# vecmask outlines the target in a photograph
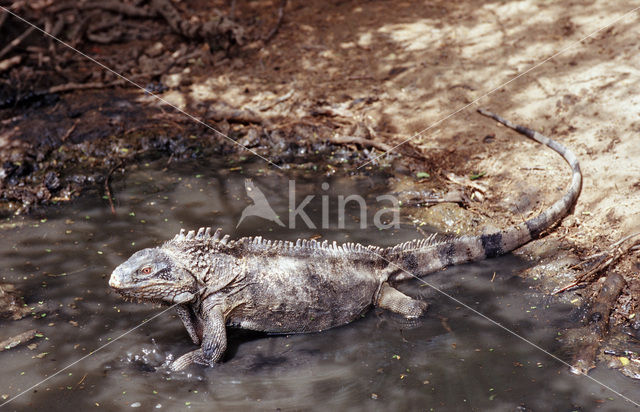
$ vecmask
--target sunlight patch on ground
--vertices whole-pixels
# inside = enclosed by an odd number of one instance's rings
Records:
[[[404,51],[420,51],[438,48],[446,41],[446,37],[440,28],[436,28],[437,22],[426,19],[422,19],[411,23],[396,24],[386,25],[379,29],[379,32],[387,35],[392,40],[402,45]]]
[[[357,42],[358,46],[363,47],[368,47],[372,45],[372,43],[373,37],[371,32],[364,32],[366,33],[361,33]]]
[[[525,15],[538,14],[533,11],[538,9],[536,1],[528,0],[521,1],[511,1],[497,4],[491,3],[482,7],[495,13],[498,17],[506,19],[519,15]],[[531,23],[531,20],[528,20],[527,25]]]
[[[461,57],[467,59],[476,59],[486,53],[500,46],[503,40],[503,35],[499,31],[495,31],[495,25],[488,23],[480,23],[467,30],[463,28],[458,28],[457,33],[458,37],[463,44],[461,50]]]
[[[181,110],[186,110],[186,100],[183,93],[177,90],[170,90],[163,94],[162,97],[163,99]]]
[[[218,96],[216,94],[213,89],[205,84],[197,83],[192,86],[190,96],[193,100],[199,101],[216,100]]]

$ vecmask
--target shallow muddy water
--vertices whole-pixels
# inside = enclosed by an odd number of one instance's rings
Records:
[[[397,229],[380,231],[371,223],[377,207],[389,206],[375,201],[375,196],[386,192],[383,176],[317,177],[317,173],[300,173],[296,177],[297,206],[308,193],[317,195],[305,210],[319,228],[310,229],[298,218],[294,230],[251,216],[235,228],[243,209],[250,204],[245,191],[245,178],[250,175],[287,226],[289,175],[260,170],[260,165],[231,166],[201,161],[168,167],[158,162],[132,170],[112,184],[117,214],[112,215],[107,199],[89,195],[70,205],[49,209],[39,218],[15,218],[4,222],[1,238],[2,279],[21,288],[33,315],[17,322],[0,320],[2,339],[35,327],[43,336],[30,348],[25,345],[1,353],[0,395],[7,400],[77,360],[83,360],[5,405],[6,410],[124,410],[131,409],[254,410],[495,410],[499,411],[530,410],[628,410],[631,404],[588,379],[571,375],[566,366],[419,281],[405,282],[402,291],[432,303],[427,316],[412,324],[390,313],[374,310],[354,323],[320,333],[271,336],[243,331],[231,331],[225,361],[214,368],[191,367],[186,373],[167,373],[162,366],[169,358],[194,349],[184,328],[172,310],[138,326],[165,308],[126,302],[110,291],[107,282],[113,268],[141,248],[155,246],[172,237],[180,228],[221,227],[233,237],[256,235],[277,239],[320,238],[387,246],[422,235],[405,222]],[[569,326],[572,308],[546,299],[516,275],[529,264],[512,255],[454,268],[426,277],[426,281],[562,358],[567,360],[556,339],[564,326]],[[369,211],[367,228],[362,230],[357,209],[347,209],[344,228],[337,228],[337,195],[366,194]],[[638,401],[637,383],[605,368],[597,368],[591,375]],[[323,193],[328,197],[328,228],[322,229]],[[81,359],[99,347],[100,351]]]

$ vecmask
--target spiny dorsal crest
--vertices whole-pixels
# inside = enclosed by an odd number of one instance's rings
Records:
[[[226,235],[221,238],[222,228],[218,228],[212,235],[211,232],[212,231],[211,227],[200,227],[197,232],[193,230],[187,232],[185,229],[181,229],[179,233],[172,239],[172,242],[182,242],[191,240],[195,240],[204,241],[208,240],[225,245],[228,243],[230,236]]]
[[[421,239],[416,239],[404,242],[388,248],[384,251],[388,253],[399,253],[417,251],[422,249],[429,248],[444,244],[449,243],[457,239],[461,239],[461,237],[453,235],[446,235],[435,233]]]
[[[370,253],[377,254],[382,252],[382,248],[375,246],[366,246],[352,242],[339,244],[335,241],[330,243],[326,240],[321,242],[314,239],[298,239],[294,242],[283,240],[271,240],[265,239],[260,236],[250,237],[246,237],[236,240],[231,240],[229,235],[222,236],[222,229],[218,228],[213,234],[210,227],[200,227],[197,232],[193,230],[189,231],[182,229],[171,241],[167,242],[167,246],[173,245],[178,246],[186,244],[192,245],[199,242],[207,243],[213,246],[224,246],[229,249],[239,247],[248,252],[267,252],[289,254],[299,254],[303,255],[316,254],[323,255],[327,254],[336,256],[347,253],[352,254],[361,254]]]

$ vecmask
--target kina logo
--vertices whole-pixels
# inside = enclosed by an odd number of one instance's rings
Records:
[[[283,227],[285,226],[273,209],[267,200],[263,192],[253,183],[251,179],[245,179],[245,188],[248,196],[254,203],[246,207],[243,211],[236,227],[237,228],[245,218],[252,216],[260,217],[266,220],[272,221]]]

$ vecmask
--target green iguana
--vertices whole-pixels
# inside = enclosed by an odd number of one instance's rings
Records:
[[[199,348],[180,357],[171,364],[172,369],[180,370],[193,363],[212,365],[221,359],[227,345],[226,326],[276,333],[293,333],[316,332],[348,323],[356,319],[373,306],[384,308],[409,318],[417,318],[426,311],[427,303],[411,298],[393,287],[397,282],[439,270],[451,265],[502,255],[521,246],[537,236],[567,214],[578,199],[582,178],[578,161],[573,153],[560,144],[530,129],[516,125],[492,113],[480,109],[480,112],[548,147],[560,154],[572,168],[572,180],[564,196],[541,214],[512,227],[476,236],[455,237],[436,235],[386,248],[351,243],[339,244],[312,240],[274,241],[252,236],[230,241],[228,234],[222,238],[220,228],[212,234],[210,228],[180,233],[160,247],[138,251],[113,271],[109,285],[127,298],[174,305],[192,340]]]

